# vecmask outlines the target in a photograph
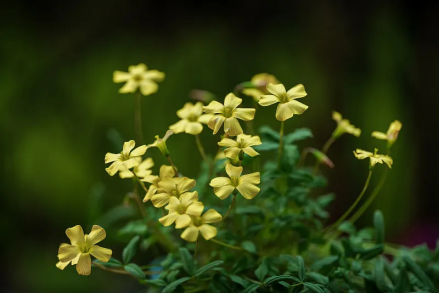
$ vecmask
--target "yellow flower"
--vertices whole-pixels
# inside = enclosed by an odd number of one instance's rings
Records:
[[[224,123],[225,134],[226,133],[231,136],[236,136],[243,133],[243,131],[237,119],[237,118],[245,121],[249,121],[254,119],[255,109],[247,108],[236,108],[242,103],[242,99],[238,98],[232,92],[225,97],[224,105],[216,101],[212,101],[209,105],[203,107],[203,111],[208,114],[215,114],[213,118],[212,117],[208,123],[208,127],[215,131],[212,133],[216,134]]]
[[[259,102],[261,96],[268,93],[266,89],[267,84],[271,83],[274,84],[278,84],[280,83],[275,76],[267,73],[261,73],[253,76],[251,80],[251,84],[255,87],[253,88],[245,88],[241,91],[246,95],[251,96],[257,102]]]
[[[215,115],[211,114],[203,114],[203,105],[201,102],[197,102],[194,106],[192,103],[186,103],[183,108],[177,111],[177,116],[183,119],[169,127],[172,130],[176,133],[184,132],[189,134],[196,135],[202,132],[203,128],[201,123],[206,124],[208,123],[210,119]]]
[[[62,270],[70,263],[76,266],[77,272],[82,275],[90,275],[91,271],[91,259],[90,254],[92,255],[102,262],[108,262],[112,254],[112,250],[95,245],[97,243],[105,239],[106,233],[104,229],[97,225],[94,225],[90,233],[85,235],[81,226],[77,225],[77,226],[67,229],[66,234],[70,240],[71,244],[64,243],[60,245],[58,255],[59,262],[55,265]]]
[[[133,168],[133,172],[130,171],[131,170],[126,169],[122,171],[122,169],[119,173],[120,178],[132,178],[134,177],[133,173],[134,172],[138,178],[143,178],[146,176],[151,174],[153,172],[150,170],[148,170],[154,166],[154,162],[153,162],[152,158],[147,158],[147,159],[143,161]]]
[[[359,128],[355,128],[355,126],[351,124],[349,120],[345,119],[343,119],[341,114],[335,111],[333,111],[332,117],[337,123],[337,127],[333,133],[333,137],[337,138],[338,137],[344,133],[348,133],[353,135],[357,137],[359,137],[361,133],[361,131]]]
[[[119,154],[107,153],[105,157],[105,163],[112,163],[106,170],[109,175],[112,176],[118,172],[116,171],[125,171],[130,169],[138,165],[142,160],[141,156],[146,152],[148,146],[143,145],[133,150],[135,143],[134,139],[124,143],[123,147],[123,151]]]
[[[159,189],[155,195],[153,195],[151,199],[154,206],[157,207],[161,207],[167,204],[172,196],[179,198],[184,194],[194,187],[196,184],[195,180],[185,177],[180,178],[166,178],[162,180],[158,183]]]
[[[141,93],[145,96],[150,95],[158,91],[158,86],[156,82],[159,82],[163,80],[165,76],[165,74],[156,70],[147,70],[147,66],[142,63],[138,65],[133,65],[128,68],[129,72],[115,71],[113,75],[113,81],[116,83],[127,82],[119,91],[121,93],[133,93],[139,88]]]
[[[261,145],[262,143],[259,136],[254,136],[241,134],[237,136],[236,141],[229,138],[223,138],[218,144],[219,146],[228,147],[228,148],[224,150],[225,156],[229,158],[234,159],[238,157],[243,158],[243,153],[245,153],[252,157],[259,155],[259,153],[254,150],[251,146]]]
[[[187,227],[191,222],[191,216],[198,217],[202,214],[204,207],[203,203],[198,201],[198,194],[195,190],[195,192],[188,192],[181,195],[179,199],[177,197],[173,196],[170,198],[169,203],[165,208],[165,209],[169,210],[169,214],[159,219],[159,221],[165,226],[169,226],[175,222],[176,226],[174,226],[178,229]]]
[[[166,144],[166,140],[173,134],[174,134],[174,131],[170,130],[168,130],[165,135],[162,139],[157,135],[155,136],[156,140],[152,144],[148,145],[148,148],[152,147],[156,147],[159,148],[159,149],[164,156],[169,156],[169,152]]]
[[[288,91],[287,93],[283,84],[279,84],[275,85],[271,83],[267,85],[267,90],[273,95],[262,95],[259,104],[263,106],[268,106],[279,102],[276,112],[276,118],[280,121],[284,121],[290,118],[295,114],[301,114],[309,107],[295,100],[306,96],[307,94],[303,85],[299,84],[292,88]]]
[[[191,216],[192,222],[184,231],[181,235],[181,238],[189,242],[196,242],[200,233],[207,240],[214,238],[217,234],[217,228],[207,224],[219,222],[222,220],[222,216],[214,209],[210,209],[200,217],[201,216]]]
[[[372,132],[372,137],[374,137],[378,139],[387,140],[388,142],[388,146],[391,147],[396,140],[400,131],[402,127],[402,125],[400,121],[396,120],[395,121],[391,123],[387,132],[388,133],[384,133],[376,131]]]
[[[156,194],[156,193],[159,189],[159,185],[158,185],[163,179],[170,178],[174,177],[176,175],[172,166],[162,165],[159,172],[159,176],[155,175],[148,175],[144,177],[141,181],[150,183],[151,184],[142,202],[146,202],[152,198],[152,196]]]
[[[375,149],[374,153],[365,151],[360,149],[357,149],[354,153],[355,157],[361,160],[366,158],[370,158],[370,166],[373,167],[378,163],[383,164],[383,163],[387,164],[390,169],[392,164],[393,164],[393,160],[390,156],[377,154],[378,149]]]
[[[228,163],[225,168],[227,173],[230,178],[224,177],[219,177],[215,178],[210,182],[210,186],[214,187],[214,192],[219,198],[223,200],[229,196],[233,193],[235,195],[239,192],[244,198],[248,199],[252,199],[260,192],[260,188],[255,185],[260,184],[260,173],[258,172],[253,173],[241,176],[243,169],[242,167],[236,167]]]

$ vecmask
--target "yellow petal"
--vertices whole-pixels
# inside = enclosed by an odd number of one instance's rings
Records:
[[[209,240],[213,238],[217,235],[217,231],[216,227],[211,226],[211,225],[204,224],[199,227],[199,230],[202,236],[207,240]]]
[[[105,155],[105,162],[106,164],[112,162],[117,161],[120,157],[122,155],[118,154],[108,153]]]
[[[219,146],[228,147],[236,147],[238,145],[237,141],[233,140],[229,138],[224,138],[219,142],[218,143]]]
[[[233,165],[228,163],[225,168],[226,172],[229,176],[230,177],[240,177],[243,170],[243,167],[238,166],[240,167],[233,166]]]
[[[241,176],[241,180],[243,183],[258,184],[260,183],[260,173],[258,172],[254,172],[256,173],[252,173]]]
[[[233,110],[237,107],[242,103],[242,99],[241,99],[237,97],[232,93],[230,93],[225,97],[224,106],[225,107],[231,109],[229,110]]]
[[[92,228],[91,232],[86,236],[86,241],[90,246],[95,244],[101,241],[106,238],[106,233],[104,229],[98,225],[94,225]]]
[[[179,214],[175,212],[170,212],[169,214],[159,219],[160,223],[161,223],[165,226],[169,226],[173,224],[179,216]]]
[[[175,176],[176,175],[173,167],[172,166],[162,165],[160,168],[159,174],[160,178],[171,178]]]
[[[70,239],[72,245],[82,244],[85,242],[85,238],[83,230],[81,226],[80,225],[76,225],[76,226],[67,229],[66,232],[67,237]]]
[[[266,88],[269,92],[278,97],[279,97],[285,94],[286,92],[285,88],[283,84],[275,84],[269,83]],[[261,99],[262,101],[262,96]]]
[[[143,200],[143,202],[145,202],[149,201],[152,197],[157,191],[157,188],[155,186],[151,185],[148,190]]]
[[[248,147],[241,149],[247,154],[252,157],[259,155],[259,153],[255,151],[252,147]]]
[[[77,269],[78,274],[83,275],[90,275],[91,271],[91,258],[89,253],[82,253],[79,258],[78,262],[76,266],[76,271]]]
[[[288,97],[294,99],[305,97],[307,94],[303,85],[302,84],[298,84],[292,88],[287,92]]]
[[[194,179],[190,179],[186,177],[183,177],[178,184],[177,187],[180,192],[181,193],[185,192],[191,189],[196,186],[196,182]]]
[[[223,200],[230,196],[235,189],[236,188],[231,185],[223,185],[225,186],[215,187],[214,186],[214,191],[215,195],[216,195],[222,200]]]
[[[147,70],[147,66],[143,63],[141,63],[137,65],[132,65],[128,67],[128,69],[131,75],[135,75],[137,74],[142,75]]]
[[[189,242],[194,242],[197,240],[199,232],[198,228],[192,225],[192,226],[187,227],[181,235],[181,238]]]
[[[339,113],[335,111],[333,111],[332,115],[332,119],[336,121],[336,122],[340,122],[342,119],[342,115]]]
[[[130,140],[130,141],[124,143],[123,145],[123,149],[122,154],[126,156],[129,156],[129,154],[131,151],[135,146],[135,142],[134,140]]]
[[[277,96],[273,95],[263,95],[260,97],[259,104],[262,106],[267,106],[280,102],[279,98]]]
[[[372,137],[374,137],[378,139],[387,140],[388,137],[387,134],[380,132],[375,131],[373,132],[372,133]]]
[[[138,166],[141,159],[140,157],[131,157],[130,159],[122,162],[123,166],[123,168],[120,167],[119,170],[124,169],[122,168],[130,169],[136,166]]]
[[[248,146],[252,146],[261,145],[262,144],[261,140],[259,136],[253,136],[247,140],[247,144]]]
[[[239,108],[235,109],[235,117],[240,119],[244,121],[249,121],[254,119],[255,113],[255,109],[249,108]]]
[[[169,200],[169,204],[164,208],[170,211],[175,211],[180,204],[180,200],[176,197],[175,196],[171,196]]]
[[[219,177],[212,179],[209,185],[212,187],[219,187],[227,185],[230,185],[231,183],[230,179],[226,177]]]
[[[157,70],[151,70],[147,71],[142,75],[144,79],[147,79],[152,80],[158,82],[162,81],[165,77],[165,73],[161,72]]]
[[[108,262],[112,254],[112,250],[95,245],[91,247],[89,251],[91,255],[92,255],[99,260],[103,262]]]
[[[58,253],[58,257],[59,261],[64,262],[69,262],[77,257],[81,252],[79,249],[79,247],[75,245],[63,244],[59,247]]]
[[[176,218],[175,225],[176,223],[175,228],[178,229],[184,228],[190,225],[191,221],[192,221],[190,216],[186,214],[182,214],[184,215],[180,215]]]
[[[200,216],[202,213],[204,209],[204,206],[202,202],[195,202],[188,206],[188,207],[186,211],[186,214],[193,216]]]
[[[140,168],[138,169],[149,169],[153,167],[154,166],[154,162],[152,158],[148,158],[146,159],[140,163],[138,167]]]
[[[165,205],[169,202],[170,196],[169,194],[165,193],[160,193],[158,194],[154,194],[156,195],[152,196],[151,200],[155,208],[156,207],[161,207]]]
[[[208,127],[213,130],[213,134],[216,134],[219,130],[223,124],[225,117],[219,115],[215,115],[208,123]]]
[[[159,188],[169,193],[175,192],[178,187],[176,186],[181,182],[182,178],[165,178],[158,183]]]
[[[183,193],[180,197],[180,202],[188,203],[192,203],[194,201],[198,201],[198,192],[196,191],[192,192],[187,192]]]
[[[236,136],[243,133],[243,131],[237,119],[233,117],[229,118],[226,118],[224,122],[224,125],[225,133],[229,134],[231,136]]]
[[[56,267],[60,269],[60,270],[64,270],[65,268],[70,262],[63,262],[59,261],[56,265]]]
[[[251,97],[257,102],[261,101],[260,100],[260,98],[263,94],[263,92],[257,89],[253,88],[248,88],[250,89],[243,89],[242,92],[244,94]]]
[[[287,103],[279,103],[276,112],[276,119],[280,121],[284,121],[292,117],[293,116],[293,112],[290,108]]]
[[[225,106],[216,101],[213,101],[209,103],[209,105],[203,107],[203,109],[204,113],[211,114],[211,113],[215,114],[217,113],[221,113],[224,107]]]
[[[202,132],[203,128],[202,124],[198,122],[188,122],[185,128],[185,132],[189,134],[196,135]]]
[[[190,117],[192,113],[194,105],[192,103],[188,102],[187,102],[182,108],[177,111],[177,116],[181,118],[181,119],[185,119]]]
[[[387,165],[390,169],[393,163],[393,159],[391,157],[387,156],[382,156],[382,158],[381,158],[384,163],[387,164]]]
[[[138,87],[138,83],[131,79],[127,81],[123,87],[119,89],[119,93],[132,93],[136,91]]]
[[[215,116],[212,114],[205,114],[201,115],[198,119],[198,122],[205,124],[209,124],[207,123]]]
[[[124,171],[120,171],[119,174],[120,178],[124,179],[129,178],[133,178],[134,176],[132,172],[128,170]]]
[[[372,157],[373,155],[373,153],[365,151],[360,149],[356,149],[354,152],[354,154],[356,158],[361,160],[362,159],[369,158],[367,157]]]
[[[293,100],[287,103],[287,104],[290,109],[291,109],[292,113],[297,114],[301,114],[306,110],[308,109],[308,106],[300,102]]]
[[[109,167],[105,169],[110,176],[111,176],[115,175],[123,163],[119,161],[116,161],[112,163]]]
[[[241,150],[240,148],[235,147],[231,147],[224,150],[224,152],[225,156],[229,158],[233,159],[237,158]]]
[[[239,192],[243,197],[247,199],[251,199],[253,198],[259,193],[260,189],[260,188],[250,183],[246,182],[243,182],[237,186],[237,188]]]
[[[187,124],[188,124],[187,120],[181,120],[176,123],[170,126],[169,129],[173,130],[176,133],[180,133],[184,132]]]
[[[217,211],[213,209],[209,209],[207,212],[202,215],[201,220],[203,224],[214,223],[219,222],[222,220],[222,216]]]
[[[135,149],[131,152],[131,156],[133,157],[140,156],[144,155],[147,149],[147,146],[145,145],[141,145],[143,146],[140,146]]]
[[[140,82],[140,93],[141,91],[142,95],[147,96],[152,94],[158,91],[158,85],[154,81],[148,80],[144,80]]]
[[[131,77],[131,75],[127,72],[118,71],[114,71],[113,76],[113,82],[118,83],[124,82],[128,81]]]

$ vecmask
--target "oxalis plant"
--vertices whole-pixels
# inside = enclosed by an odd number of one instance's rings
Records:
[[[327,155],[328,150],[345,133],[360,137],[361,131],[338,113],[333,111],[336,128],[322,149],[308,147],[300,151],[296,143],[313,136],[308,128],[297,129],[287,134],[285,124],[305,113],[308,107],[298,100],[308,95],[301,83],[288,90],[271,74],[259,74],[235,87],[234,91],[217,102],[209,92],[197,91],[192,94],[199,101],[186,103],[176,114],[180,120],[173,124],[162,138],[158,136],[147,145],[143,143],[141,124],[141,99],[156,92],[165,74],[156,70],[148,70],[144,64],[129,67],[129,72],[114,71],[114,82],[125,82],[119,93],[134,93],[136,139],[125,142],[120,153],[105,154],[108,175],[132,180],[133,188],[120,206],[111,210],[98,222],[114,231],[119,231],[116,236],[127,242],[122,254],[113,255],[112,250],[97,245],[107,236],[103,227],[95,225],[87,235],[79,225],[65,230],[71,244],[60,244],[57,267],[62,270],[69,264],[76,265],[77,273],[89,276],[92,267],[112,273],[128,275],[145,286],[143,292],[434,292],[439,284],[439,248],[434,251],[423,245],[411,249],[385,242],[384,215],[378,210],[374,213],[373,228],[356,229],[354,225],[379,194],[393,161],[390,154],[401,128],[400,121],[391,122],[387,133],[373,132],[372,137],[388,142],[383,152],[355,149],[352,159],[368,160],[368,166],[360,161],[358,168],[364,170],[365,183],[357,197],[352,196],[352,205],[338,220],[329,222],[327,208],[335,199],[333,194],[317,194],[328,184],[318,169],[332,167],[333,163]],[[185,165],[178,165],[178,158],[172,157],[172,135],[187,134],[194,136],[200,155],[200,174],[198,178],[188,178],[185,174]],[[253,127],[257,107],[277,104],[275,116],[280,123],[279,132],[263,125],[256,134]],[[199,137],[206,125],[212,130],[219,147],[205,152]],[[152,172],[153,160],[144,156],[158,149],[164,155],[157,175]],[[375,187],[369,184],[376,168],[387,168]],[[239,96],[253,103],[253,108],[240,107],[242,100]],[[121,210],[125,211],[124,217],[115,217]]]

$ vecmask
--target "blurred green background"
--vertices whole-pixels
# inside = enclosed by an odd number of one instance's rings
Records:
[[[87,230],[106,210],[119,204],[131,187],[131,181],[108,176],[104,162],[104,153],[120,151],[109,138],[126,140],[134,139],[133,120],[134,96],[118,94],[121,85],[112,83],[113,70],[126,71],[129,65],[144,63],[167,74],[157,94],[142,99],[143,124],[145,143],[152,143],[156,134],[163,135],[169,125],[177,121],[176,111],[188,100],[190,89],[204,89],[215,93],[220,100],[238,84],[261,72],[273,73],[288,88],[302,82],[309,95],[302,101],[310,107],[305,114],[286,122],[286,133],[298,127],[310,127],[316,136],[302,145],[320,148],[334,130],[335,122],[331,120],[331,110],[337,110],[363,131],[361,138],[345,135],[330,149],[329,154],[336,166],[334,170],[322,169],[330,181],[328,189],[338,195],[332,207],[334,217],[341,214],[358,194],[367,175],[367,162],[355,160],[352,150],[358,147],[364,149],[385,148],[385,142],[372,139],[369,134],[375,130],[386,132],[391,121],[399,119],[404,125],[393,151],[394,167],[375,205],[385,212],[389,240],[412,245],[428,241],[431,245],[439,235],[438,194],[438,117],[437,80],[439,64],[438,53],[438,5],[404,1],[390,6],[378,0],[361,4],[350,1],[262,1],[200,2],[112,1],[92,2],[82,0],[69,3],[52,1],[17,1],[8,3],[0,12],[1,57],[0,122],[2,143],[1,252],[3,265],[0,288],[5,292],[137,292],[140,287],[133,280],[94,269],[90,277],[79,276],[72,266],[61,272],[55,267],[58,245],[67,240],[64,230],[80,223]],[[197,176],[199,156],[193,136],[181,134],[171,137],[168,145],[176,163],[189,176]],[[278,129],[274,106],[257,109],[255,126],[267,124]],[[206,129],[201,135],[207,151],[213,154],[217,139]],[[101,246],[114,248],[114,256],[120,256],[122,245],[109,235]],[[155,149],[150,152],[156,163],[155,170],[165,161]],[[360,226],[370,223],[371,210],[361,219]],[[375,183],[384,167],[378,165]]]

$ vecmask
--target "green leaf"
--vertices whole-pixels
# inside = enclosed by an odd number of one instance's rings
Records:
[[[305,288],[309,289],[311,291],[318,293],[325,293],[325,291],[319,286],[315,284],[309,283],[304,283]]]
[[[268,286],[274,283],[278,283],[282,281],[291,280],[296,282],[299,283],[302,281],[293,276],[289,275],[279,275],[281,276],[276,276],[270,277],[265,279],[263,283]]]
[[[218,260],[208,264],[202,267],[196,271],[195,276],[199,276],[208,271],[214,268],[223,264],[224,262],[222,260]]]
[[[133,263],[131,263],[124,266],[124,269],[132,275],[139,279],[145,279],[145,274],[144,274],[142,269],[137,265]]]
[[[428,277],[421,267],[411,259],[411,257],[407,255],[403,255],[403,259],[407,266],[408,270],[409,270],[424,284],[429,287],[429,288],[432,292],[436,292],[435,288],[432,282]]]
[[[244,241],[241,243],[241,247],[245,250],[251,253],[256,254],[257,252],[256,245],[251,241]]]
[[[384,252],[384,245],[382,244],[377,244],[372,247],[361,252],[360,257],[365,260],[369,260],[372,259],[381,254]]]
[[[339,259],[339,257],[335,255],[334,256],[330,256],[322,259],[314,263],[311,267],[312,270],[315,271],[322,271],[336,264],[336,263]]]
[[[282,163],[285,163],[282,165],[288,167],[286,168],[284,167],[285,170],[289,170],[291,168],[295,166],[298,161],[300,157],[300,153],[297,146],[295,145],[285,145],[284,148],[283,159]]]
[[[385,233],[384,219],[383,216],[382,212],[380,210],[376,210],[374,214],[374,218],[375,236],[375,241],[377,244],[381,244],[384,243]]]
[[[265,277],[268,273],[268,263],[266,258],[263,258],[262,262],[259,267],[255,270],[255,274],[260,281],[264,280]]]
[[[147,231],[147,227],[146,223],[142,220],[135,220],[137,221],[132,221],[128,222],[125,226],[118,231],[118,235],[122,236],[127,235],[131,236],[134,235],[144,235]]]
[[[279,142],[280,138],[280,135],[278,131],[273,130],[273,129],[266,125],[265,125],[261,127],[260,126],[259,132],[261,136],[261,137],[269,139],[270,141]]]
[[[356,234],[356,229],[352,222],[347,221],[343,221],[338,227],[337,230],[348,234]]]
[[[266,151],[275,150],[279,148],[279,143],[275,142],[267,141],[268,140],[263,140],[261,145],[256,146],[252,147],[257,151]]]
[[[299,279],[303,282],[306,278],[306,270],[303,258],[301,256],[297,256],[298,268],[299,269],[298,272]]]
[[[318,283],[325,285],[328,285],[329,283],[329,279],[328,277],[318,273],[314,272],[309,272],[307,275],[313,280]]]
[[[384,262],[383,258],[380,257],[375,260],[375,273],[374,271],[376,286],[377,284],[378,289],[385,292],[389,291],[393,291],[388,285],[386,282],[385,277],[384,266]]]
[[[184,277],[175,281],[168,285],[163,289],[162,293],[167,293],[172,292],[181,284],[191,279],[190,277]]]
[[[108,262],[103,262],[96,259],[92,262],[106,267],[119,267],[123,266],[122,262],[111,257],[110,258]]]
[[[260,286],[261,285],[256,284],[252,284],[242,291],[240,292],[243,293],[251,293],[256,291]]]
[[[140,238],[139,236],[134,236],[123,250],[122,257],[125,264],[131,262],[129,261],[133,258],[137,251]]]
[[[195,274],[195,266],[193,258],[188,249],[184,248],[180,248],[179,250],[181,259],[183,264],[183,267],[188,274],[192,276]]]
[[[152,280],[145,280],[145,283],[151,285],[159,287],[163,287],[167,285],[167,284],[164,280],[160,279],[156,279]]]
[[[284,142],[286,145],[298,141],[310,138],[314,137],[313,136],[311,130],[307,128],[299,128],[294,131],[294,132],[289,134],[284,137]]]
[[[236,275],[230,275],[230,278],[233,282],[238,284],[245,288],[248,286],[249,282],[246,280]]]

